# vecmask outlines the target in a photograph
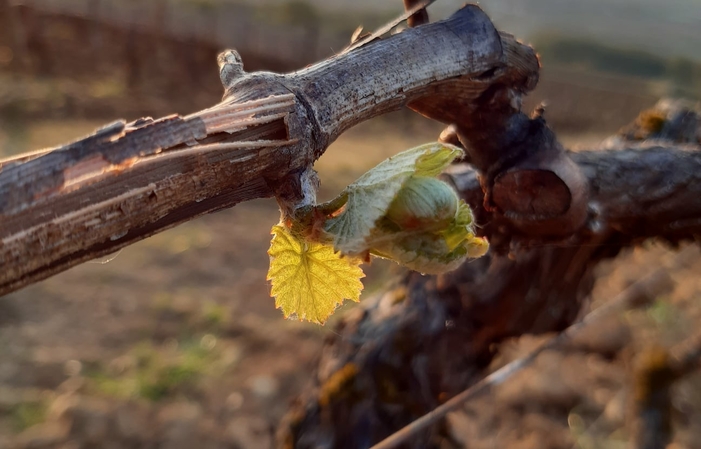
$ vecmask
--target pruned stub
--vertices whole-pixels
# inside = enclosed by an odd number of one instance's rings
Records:
[[[536,87],[540,65],[533,49],[519,42],[511,35],[497,32],[490,23],[488,35],[498,42],[493,47],[502,55],[493,62],[491,69],[469,79],[475,86],[482,83],[486,86],[477,97],[464,104],[445,99],[446,91],[409,103],[410,108],[428,117],[451,125],[440,136],[439,141],[460,146],[467,152],[463,162],[468,162],[478,170],[484,194],[484,207],[491,223],[504,230],[507,243],[513,236],[526,235],[530,238],[557,239],[571,235],[583,226],[587,218],[588,182],[576,164],[572,162],[545,121],[542,106],[530,117],[521,111],[522,97]],[[447,88],[449,97],[454,93]]]
[[[517,229],[534,237],[561,237],[571,235],[583,226],[587,218],[587,205],[589,194],[588,181],[579,168],[559,145],[549,150],[539,145],[534,147],[534,152],[516,164],[493,175],[493,184],[485,186],[490,193],[491,207]]]
[[[440,141],[461,145],[467,152],[466,160],[478,170],[484,194],[484,208],[490,215],[489,219],[498,224],[505,235],[526,235],[530,238],[557,239],[571,235],[583,226],[587,218],[588,182],[579,168],[570,158],[545,121],[542,106],[530,117],[521,111],[521,97],[534,88],[533,77],[523,70],[523,65],[508,60],[510,53],[504,52],[502,83],[487,91],[479,98],[475,109],[465,109],[459,121],[445,130],[440,137]]]
[[[564,214],[570,207],[572,196],[568,187],[556,174],[551,171],[540,169],[526,169],[507,172],[502,174],[495,179],[492,198],[495,205],[501,210],[506,211],[507,216],[532,217],[532,219],[551,218]]]

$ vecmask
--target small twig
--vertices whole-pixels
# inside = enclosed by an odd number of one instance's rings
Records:
[[[411,7],[406,9],[404,13],[386,24],[371,34],[363,38],[356,41],[341,53],[345,53],[360,47],[380,37],[389,32],[398,25],[404,21],[410,19],[435,2],[435,0],[425,0],[415,4]]]
[[[545,341],[526,356],[511,362],[470,387],[427,414],[416,420],[375,445],[370,449],[389,449],[394,448],[444,418],[446,414],[459,408],[466,402],[488,391],[490,387],[502,384],[513,375],[529,365],[542,353],[547,350],[554,349],[578,334],[584,328],[615,311],[623,310],[641,303],[645,303],[669,289],[672,282],[668,268],[660,267],[645,277],[639,280],[624,290],[609,302],[590,313],[581,320],[560,333]],[[672,266],[682,265],[688,257],[696,254],[695,248],[688,248],[675,255]]]
[[[407,20],[407,25],[410,27],[415,27],[423,24],[428,23],[429,19],[427,9],[423,8],[411,16]],[[405,11],[411,11],[421,1],[417,0],[403,0]]]

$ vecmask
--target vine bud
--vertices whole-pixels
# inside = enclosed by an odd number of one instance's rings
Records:
[[[435,178],[414,176],[407,180],[389,207],[386,217],[405,230],[425,230],[444,227],[451,223],[455,217],[459,201],[456,193],[447,183]]]

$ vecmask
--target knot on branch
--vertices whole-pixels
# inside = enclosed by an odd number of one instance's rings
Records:
[[[484,194],[484,208],[515,231],[531,236],[554,237],[569,235],[581,227],[587,219],[588,182],[577,165],[572,161],[558,142],[542,116],[542,108],[531,118],[520,112],[514,112],[516,104],[511,96],[501,90],[486,101],[491,106],[461,123],[450,127],[441,134],[440,140],[459,144],[466,149],[468,162],[478,169]]]
[[[631,141],[639,141],[651,139],[658,140],[664,140],[684,144],[701,144],[701,111],[698,106],[687,100],[666,98],[660,100],[655,106],[641,112],[634,122],[621,129],[616,137],[607,142],[608,146],[620,144],[620,140]]]
[[[310,166],[295,171],[282,178],[267,182],[274,192],[281,211],[282,220],[295,217],[300,210],[311,210],[317,203],[317,195],[320,185],[320,180],[316,171]]]
[[[227,50],[219,54],[217,58],[217,62],[219,67],[220,77],[222,83],[225,90],[229,89],[235,82],[244,75],[243,62],[241,57],[237,51],[233,50]]]

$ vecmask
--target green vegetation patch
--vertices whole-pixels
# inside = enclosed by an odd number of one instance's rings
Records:
[[[109,396],[127,399],[133,398],[157,401],[173,396],[191,396],[197,393],[201,379],[218,371],[219,354],[216,347],[217,339],[210,333],[197,340],[193,339],[180,342],[172,341],[158,347],[149,342],[142,343],[127,354],[113,362],[107,367],[101,367],[88,374],[92,387],[96,392]]]
[[[30,427],[44,422],[47,416],[48,406],[45,402],[26,402],[15,405],[9,412],[9,416],[12,430],[18,433]]]
[[[588,70],[648,79],[669,81],[672,86],[687,96],[701,97],[701,62],[681,57],[666,58],[652,54],[643,50],[611,46],[595,41],[581,38],[564,36],[555,34],[541,34],[533,37],[533,46],[538,52],[545,66],[552,64],[570,66]]]

